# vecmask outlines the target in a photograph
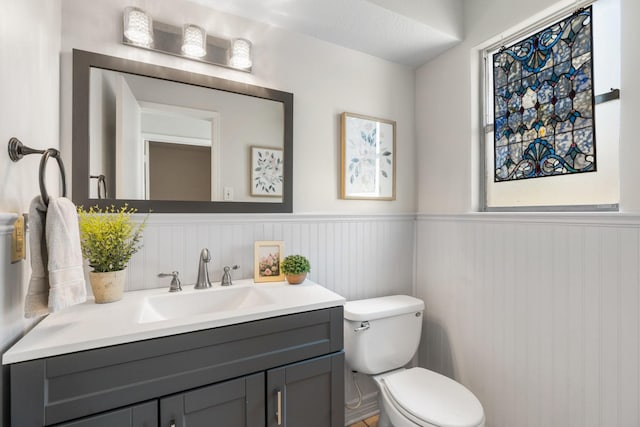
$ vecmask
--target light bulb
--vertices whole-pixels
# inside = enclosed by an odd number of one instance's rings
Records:
[[[190,24],[186,24],[183,28],[183,36],[182,53],[188,56],[200,58],[206,55],[206,32],[203,28]]]
[[[150,47],[153,42],[153,23],[151,17],[146,14],[144,10],[134,7],[126,7],[124,13],[124,37],[132,43],[146,47]]]
[[[232,41],[231,50],[231,56],[229,62],[230,67],[245,69],[252,67],[251,50],[252,45],[250,41],[242,38],[237,38]]]

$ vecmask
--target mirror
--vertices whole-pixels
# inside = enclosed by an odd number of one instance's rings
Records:
[[[82,51],[73,50],[73,203],[86,206],[128,203],[141,211],[169,212],[273,213],[292,212],[292,146],[293,94],[164,67]]]

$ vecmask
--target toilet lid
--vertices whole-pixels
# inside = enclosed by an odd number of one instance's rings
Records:
[[[441,427],[468,427],[480,425],[484,419],[483,409],[479,401],[467,388],[451,379],[437,373],[421,368],[411,368],[388,376],[384,378],[385,385],[394,401],[410,414],[433,425]]]

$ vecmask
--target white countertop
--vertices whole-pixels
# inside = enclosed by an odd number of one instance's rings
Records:
[[[299,285],[290,285],[285,282],[263,283],[254,284],[252,280],[234,280],[233,288],[253,287],[269,297],[271,302],[256,306],[249,306],[179,317],[166,320],[150,320],[143,318],[143,309],[149,297],[171,302],[171,298],[178,300],[181,295],[187,298],[192,294],[215,298],[217,292],[224,292],[228,287],[223,288],[217,283],[210,289],[194,290],[192,285],[183,286],[183,292],[168,294],[168,287],[149,290],[126,292],[121,301],[105,304],[95,304],[92,298],[86,302],[47,316],[3,355],[2,364],[8,364],[80,351],[223,326],[272,317],[344,305],[345,301],[343,297],[309,280]]]

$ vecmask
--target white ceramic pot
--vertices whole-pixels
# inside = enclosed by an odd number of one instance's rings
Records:
[[[89,273],[90,282],[96,303],[108,303],[117,301],[121,299],[123,295],[125,276],[126,274],[124,269],[119,271],[105,272],[95,272],[93,271]]]

